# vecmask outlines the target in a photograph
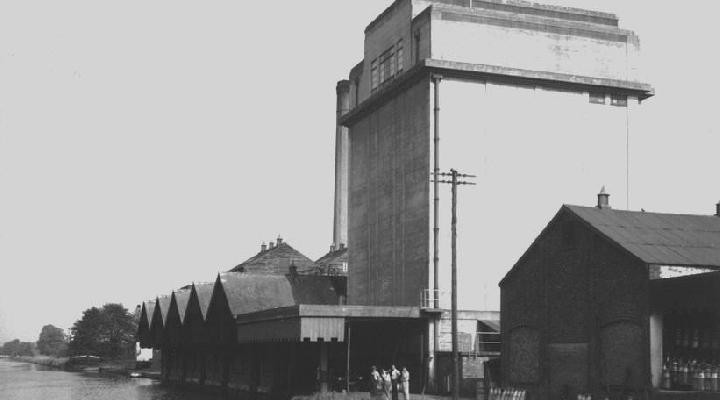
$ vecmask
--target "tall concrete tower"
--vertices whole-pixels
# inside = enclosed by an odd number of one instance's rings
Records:
[[[338,122],[336,122],[335,149],[335,182],[334,205],[333,247],[338,248],[347,244],[348,226],[347,227],[348,207],[348,179],[349,157],[349,147],[348,128],[343,126]],[[349,111],[349,96],[350,84],[348,80],[342,80],[337,83],[336,90],[337,97],[336,112],[336,121]]]
[[[348,304],[418,306],[422,290],[437,288],[441,293],[441,307],[449,307],[442,294],[450,289],[450,218],[449,189],[441,186],[439,208],[433,207],[434,192],[429,175],[437,155],[441,170],[453,169],[477,175],[477,186],[462,190],[459,197],[458,252],[459,307],[469,309],[499,310],[499,281],[562,202],[583,203],[586,194],[605,184],[620,199],[628,199],[627,189],[631,181],[628,168],[632,146],[633,115],[641,101],[653,95],[653,88],[641,80],[638,67],[639,40],[633,31],[620,28],[616,14],[532,3],[519,0],[396,0],[365,28],[363,59],[338,86],[338,111],[336,175],[336,240],[343,241],[345,227],[349,249]],[[439,280],[434,279],[433,251],[434,219],[439,221]],[[435,135],[440,135],[438,154],[433,147]],[[347,224],[343,219],[347,203]]]

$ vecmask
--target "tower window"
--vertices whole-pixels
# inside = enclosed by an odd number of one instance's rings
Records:
[[[605,93],[601,92],[590,92],[589,95],[589,102],[595,104],[605,104]]]
[[[372,61],[371,66],[371,90],[373,90],[377,89],[379,82],[378,60],[376,59]]]
[[[616,106],[623,107],[627,107],[627,96],[625,95],[617,95],[613,94],[612,96],[611,94],[611,105]]]

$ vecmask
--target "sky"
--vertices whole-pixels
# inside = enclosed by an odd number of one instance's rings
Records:
[[[279,235],[313,260],[326,253],[332,239],[335,109],[335,86],[362,57],[364,28],[391,0],[283,1],[279,2],[191,1],[1,0],[0,5],[0,342],[17,338],[34,341],[45,323],[68,329],[86,308],[119,301],[132,310],[137,303],[191,282],[207,281],[258,252],[261,242],[274,240]],[[717,102],[713,96],[720,91],[720,63],[714,41],[720,34],[713,2],[674,2],[603,0],[548,0],[544,2],[618,13],[621,27],[635,30],[641,40],[643,80],[655,86],[656,96],[643,103],[636,118],[637,141],[631,157],[632,207],[662,212],[711,214],[720,196],[716,171],[718,147]]]

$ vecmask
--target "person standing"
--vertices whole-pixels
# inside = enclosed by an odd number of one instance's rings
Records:
[[[401,375],[400,371],[396,368],[394,364],[391,367],[390,372],[391,382],[392,400],[398,400],[398,392]]]
[[[401,389],[404,395],[404,399],[402,400],[409,400],[409,382],[410,376],[409,372],[406,367],[403,367],[400,375],[400,379]]]
[[[381,376],[378,372],[376,366],[373,365],[371,368],[369,387],[370,394],[372,399],[376,399],[382,393],[384,397],[383,384],[383,380]]]
[[[392,382],[391,377],[389,372],[385,370],[381,370],[381,375],[383,383],[383,387],[384,399],[386,400],[390,400],[391,396],[392,388],[391,390]]]

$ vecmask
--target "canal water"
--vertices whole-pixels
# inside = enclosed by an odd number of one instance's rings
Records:
[[[204,393],[183,391],[163,386],[157,381],[145,378],[132,378],[114,375],[107,375],[95,373],[81,373],[56,370],[33,364],[15,362],[7,359],[0,359],[0,399],[5,400],[158,400],[218,400],[224,397]]]

